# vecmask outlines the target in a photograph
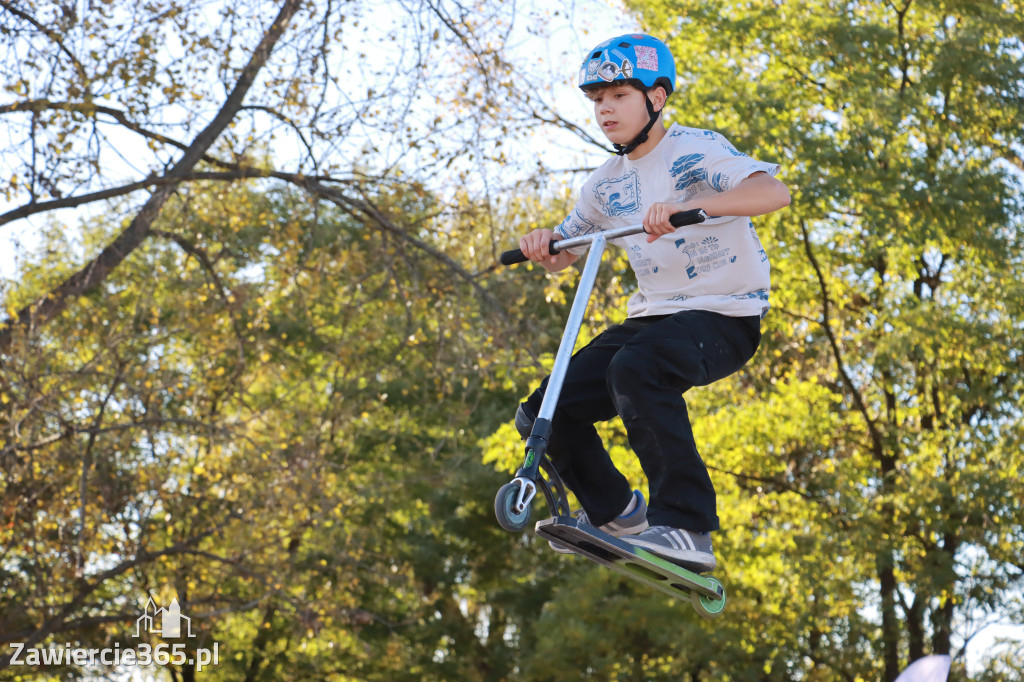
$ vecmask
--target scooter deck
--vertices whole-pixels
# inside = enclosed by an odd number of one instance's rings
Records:
[[[712,617],[721,613],[725,605],[725,589],[717,579],[709,576],[703,576],[581,522],[572,516],[559,516],[537,522],[535,532],[545,539],[554,540],[570,547],[577,553],[624,575],[680,599],[689,600],[702,616]]]

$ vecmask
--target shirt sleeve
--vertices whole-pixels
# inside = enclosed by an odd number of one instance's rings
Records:
[[[754,173],[762,171],[774,176],[779,172],[779,165],[759,161],[739,151],[722,135],[709,131],[688,134],[703,137],[699,143],[690,145],[684,153],[674,159],[669,170],[674,190],[682,195],[685,200],[708,191],[723,192],[735,186]]]
[[[567,217],[554,230],[559,239],[569,239],[601,231],[600,222],[602,217],[600,213],[591,207],[582,197]],[[589,247],[585,245],[568,249],[569,252],[578,255],[585,253]]]
[[[709,187],[718,192],[723,192],[735,186],[756,172],[764,172],[775,177],[780,169],[779,165],[757,160],[738,150],[721,134],[715,133],[713,138],[708,140],[703,161],[704,175]]]

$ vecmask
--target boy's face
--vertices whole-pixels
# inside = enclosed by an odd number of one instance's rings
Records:
[[[628,144],[635,138],[649,121],[646,105],[647,94],[628,84],[615,84],[589,91],[585,94],[593,103],[596,120],[602,131],[611,142],[617,144]]]

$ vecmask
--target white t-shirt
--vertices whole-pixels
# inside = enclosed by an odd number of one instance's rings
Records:
[[[769,308],[770,264],[749,217],[715,217],[699,225],[685,226],[648,244],[646,232],[611,241],[627,250],[629,260],[638,280],[638,289],[628,302],[628,317],[670,314],[689,309],[709,310],[733,317],[763,315]],[[672,124],[658,146],[635,162],[622,155],[609,159],[588,179],[572,212],[555,230],[561,238],[576,237],[596,231],[641,223],[652,203],[698,200],[690,206],[700,207],[699,198],[726,191],[759,170],[775,176],[781,167],[756,160],[740,152],[719,133]],[[572,250],[581,254],[587,247]]]

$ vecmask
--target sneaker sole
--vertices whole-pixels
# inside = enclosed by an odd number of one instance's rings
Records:
[[[597,529],[615,537],[620,538],[626,535],[632,535],[641,532],[650,526],[645,520],[643,524],[634,527],[611,530],[603,528]],[[549,540],[548,543],[551,549],[562,554],[576,554],[575,550],[565,545]]]
[[[646,514],[647,506],[642,494],[638,490],[633,493],[638,496],[642,506],[636,509],[624,518],[630,518],[636,515],[643,515],[639,523],[633,526],[618,526],[614,520],[597,529],[618,538],[628,535],[634,535],[644,531],[650,526],[646,518]],[[576,554],[575,550],[555,541],[549,540],[549,547],[556,552],[563,554]],[[607,526],[614,526],[610,528]]]
[[[660,557],[664,558],[684,567],[697,572],[709,572],[714,570],[718,564],[714,555],[696,551],[676,549],[634,538],[624,537],[623,540],[635,546],[640,547]]]

